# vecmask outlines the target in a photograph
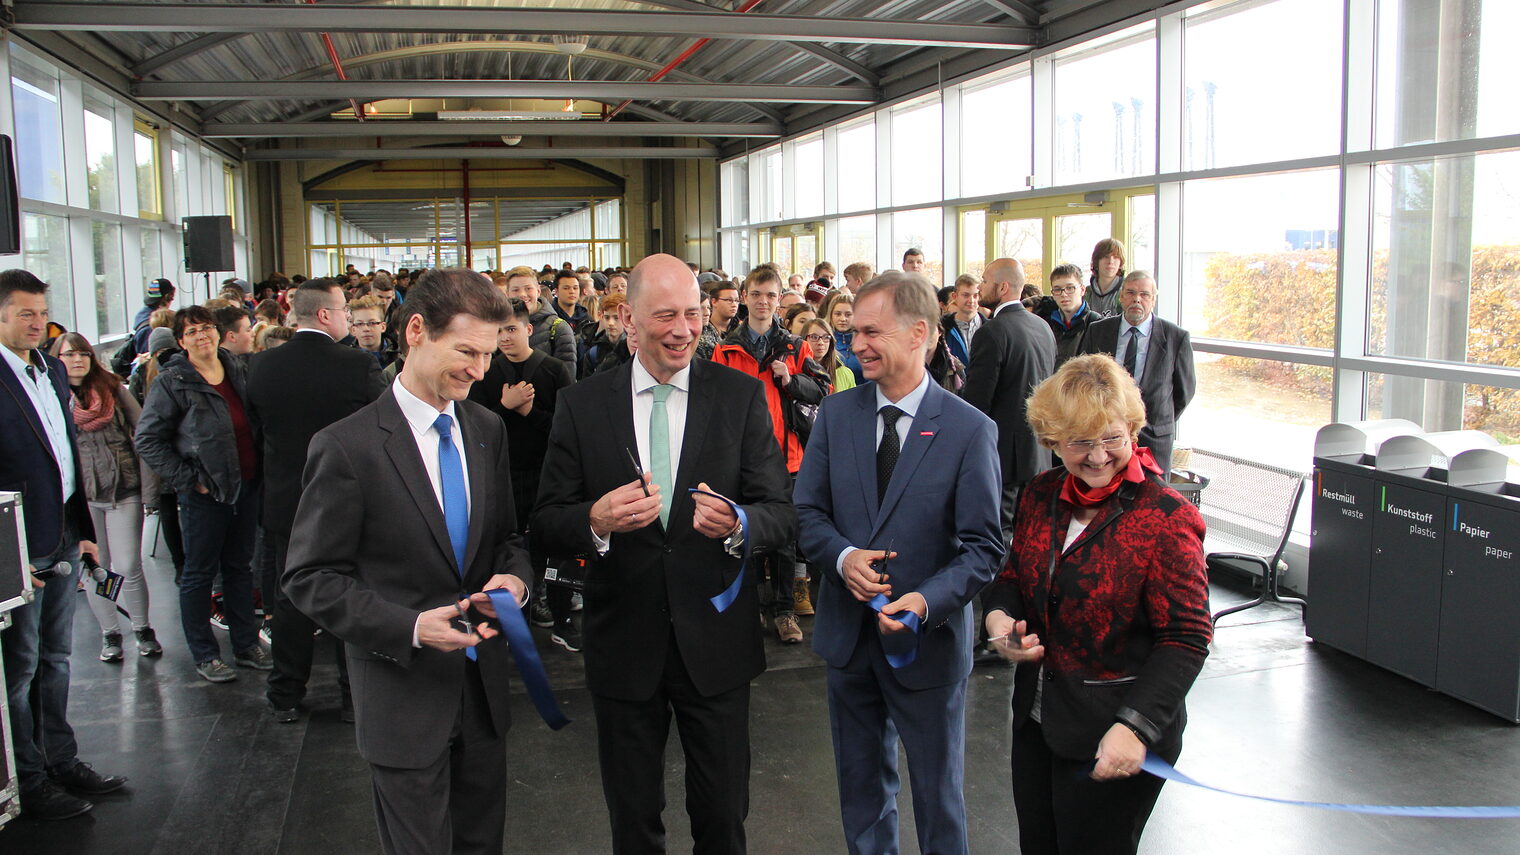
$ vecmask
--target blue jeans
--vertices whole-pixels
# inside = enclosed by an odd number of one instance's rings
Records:
[[[45,782],[47,769],[67,769],[77,761],[77,743],[66,717],[70,679],[70,657],[80,557],[78,541],[68,534],[62,547],[51,555],[31,562],[40,572],[66,561],[71,570],[70,575],[47,578],[45,586],[36,592],[36,600],[11,612],[12,625],[0,635],[18,781],[21,792],[30,792]]]
[[[194,662],[198,664],[221,657],[219,645],[210,625],[212,585],[219,572],[222,578],[223,605],[234,652],[239,652],[256,647],[258,640],[253,601],[251,563],[259,509],[259,491],[257,482],[244,482],[238,500],[231,504],[220,503],[208,496],[193,492],[179,494],[180,520],[185,545],[185,564],[179,584],[182,627]]]

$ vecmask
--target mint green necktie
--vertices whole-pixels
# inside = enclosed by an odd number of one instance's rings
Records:
[[[660,485],[661,491],[660,521],[667,529],[674,492],[670,455],[669,423],[666,401],[675,387],[668,384],[652,386],[653,402],[649,424],[649,442],[651,461],[651,471],[654,483]]]

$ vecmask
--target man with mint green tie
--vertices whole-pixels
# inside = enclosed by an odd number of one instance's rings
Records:
[[[749,767],[749,682],[765,669],[753,570],[744,566],[748,551],[778,547],[796,537],[796,522],[762,387],[756,378],[692,356],[702,327],[699,288],[687,264],[669,255],[654,255],[633,269],[620,319],[638,344],[635,360],[564,389],[556,410],[532,525],[551,553],[588,559],[583,626],[585,668],[597,723],[599,756],[615,855],[664,852],[664,749],[674,714],[686,759],[687,804],[697,853],[744,853]]]

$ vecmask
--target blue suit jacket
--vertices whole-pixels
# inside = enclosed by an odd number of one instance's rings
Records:
[[[0,491],[22,492],[28,552],[32,560],[41,560],[63,545],[66,519],[73,523],[75,536],[93,541],[95,534],[82,489],[76,489],[73,496],[63,497],[59,463],[55,458],[40,417],[20,381],[8,365],[0,364]],[[77,451],[76,429],[72,417],[71,396],[64,367],[60,361],[39,351],[33,351],[32,360],[43,362],[63,410],[77,482],[82,483],[82,474]]]
[[[887,566],[894,598],[916,590],[929,604],[914,663],[892,673],[908,689],[925,689],[963,679],[970,673],[973,637],[970,601],[993,578],[1005,552],[999,528],[1000,478],[996,425],[984,414],[932,382],[903,440],[902,452],[883,500],[878,506],[876,478],[876,383],[872,383],[826,397],[820,407],[799,475],[795,494],[803,552],[820,567],[821,582],[813,649],[833,667],[844,667],[852,654],[869,607],[852,596],[835,570],[839,553],[848,546],[885,550],[890,543],[899,555]]]

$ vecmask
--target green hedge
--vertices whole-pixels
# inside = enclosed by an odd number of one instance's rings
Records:
[[[1209,303],[1205,308],[1210,337],[1326,348],[1333,347],[1336,270],[1335,250],[1297,250],[1273,253],[1215,254],[1204,266]],[[1470,283],[1467,361],[1477,364],[1520,367],[1520,246],[1492,246],[1473,249]],[[1496,434],[1503,440],[1520,441],[1520,389],[1468,386],[1465,391],[1464,426]],[[1220,365],[1231,373],[1301,393],[1329,396],[1332,385],[1331,369],[1236,357],[1221,358]],[[1382,352],[1386,326],[1387,251],[1378,251],[1373,260],[1369,334],[1370,351]]]

